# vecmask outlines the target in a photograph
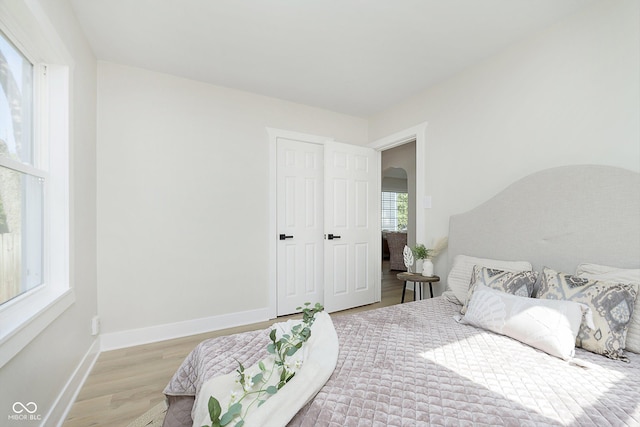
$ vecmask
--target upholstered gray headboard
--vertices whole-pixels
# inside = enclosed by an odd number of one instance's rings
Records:
[[[614,167],[590,165],[577,165],[549,169],[528,176],[516,182],[491,199],[471,211],[450,217],[448,257],[450,269],[455,255],[462,254],[492,259],[529,261],[538,272],[544,266],[568,273],[574,273],[578,264],[587,262],[626,268],[640,268],[640,173]]]

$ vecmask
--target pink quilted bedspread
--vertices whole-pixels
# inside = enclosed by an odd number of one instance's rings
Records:
[[[291,422],[290,426],[443,426],[484,425],[537,426],[547,425],[602,426],[640,425],[640,354],[628,353],[630,363],[612,360],[578,349],[575,358],[579,363],[566,362],[506,337],[454,322],[453,315],[461,308],[439,297],[360,313],[332,317],[340,341],[340,351],[337,366],[330,379],[311,402],[301,409]],[[164,391],[169,396],[194,396],[205,379],[236,370],[238,360],[248,367],[265,356],[269,329],[203,341],[187,358]]]

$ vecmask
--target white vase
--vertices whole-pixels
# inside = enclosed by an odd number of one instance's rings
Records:
[[[431,259],[425,259],[423,263],[422,275],[425,276],[430,277],[434,275],[434,267],[432,262]]]

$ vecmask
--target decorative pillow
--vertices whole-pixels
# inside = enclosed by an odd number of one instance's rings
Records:
[[[594,264],[580,264],[577,269],[576,276],[597,280],[617,283],[640,284],[640,269],[624,269]],[[640,354],[640,296],[637,296],[632,316],[627,331],[625,346],[625,350],[631,351]]]
[[[468,323],[512,338],[557,357],[567,360],[574,356],[576,337],[584,318],[586,323],[592,326],[590,309],[586,305],[569,301],[543,300],[517,296],[489,288],[478,282],[475,291],[470,300],[462,323]]]
[[[594,328],[590,330],[582,325],[576,339],[576,345],[594,353],[601,354],[613,359],[629,360],[623,355],[627,330],[633,312],[638,289],[637,285],[604,282],[557,272],[548,268],[544,268],[541,286],[538,292],[538,298],[544,299],[567,300],[583,303],[590,307],[593,313]]]
[[[447,281],[448,286],[454,293],[461,306],[466,302],[474,265],[478,265],[490,268],[499,269],[505,271],[531,271],[532,267],[530,263],[525,261],[507,261],[479,258],[462,255],[457,255],[454,260],[453,266],[448,276]]]
[[[465,303],[461,310],[461,314],[465,314],[469,302],[476,288],[476,284],[481,284],[493,289],[517,296],[526,297],[531,297],[539,273],[532,271],[509,272],[498,269],[493,269],[476,265],[473,270],[473,274]]]

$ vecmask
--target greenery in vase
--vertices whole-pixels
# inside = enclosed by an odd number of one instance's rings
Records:
[[[317,302],[312,308],[310,303],[306,302],[303,307],[297,307],[297,310],[301,310],[303,315],[302,323],[294,326],[291,330],[291,334],[284,334],[280,339],[276,339],[276,329],[272,329],[269,337],[271,342],[267,347],[267,352],[273,355],[275,361],[269,369],[262,360],[258,364],[260,371],[254,375],[247,372],[242,364],[238,362],[239,367],[236,371],[238,375],[237,382],[241,385],[242,393],[232,392],[229,406],[223,415],[219,401],[211,395],[208,402],[208,409],[211,425],[202,427],[221,427],[229,425],[235,420],[234,427],[241,427],[248,412],[256,403],[259,408],[270,396],[275,394],[295,376],[295,368],[299,368],[299,362],[292,366],[286,359],[293,356],[311,336],[311,327],[315,320],[315,315],[324,310],[323,306]],[[280,376],[276,385],[267,385],[274,374]],[[244,403],[247,408],[242,408]]]
[[[415,258],[418,259],[426,259],[430,258],[430,255],[432,251],[431,249],[427,249],[423,244],[418,244],[412,248],[413,253]]]

